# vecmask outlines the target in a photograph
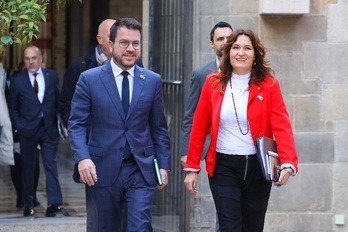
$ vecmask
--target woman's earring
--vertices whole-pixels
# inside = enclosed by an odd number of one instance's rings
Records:
[[[256,61],[254,59],[254,66],[256,66]]]

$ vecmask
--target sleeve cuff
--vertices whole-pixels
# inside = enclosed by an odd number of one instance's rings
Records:
[[[198,172],[196,173],[200,172],[200,169],[188,168],[187,168],[182,169],[186,172]]]
[[[292,176],[295,176],[297,174],[296,169],[297,168],[293,167],[295,166],[289,163],[285,163],[281,165],[281,169],[288,168],[292,169]]]

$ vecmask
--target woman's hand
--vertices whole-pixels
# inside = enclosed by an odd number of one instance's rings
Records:
[[[187,172],[186,175],[184,182],[186,189],[191,193],[195,195],[198,191],[196,187],[198,182],[198,173],[196,172]]]
[[[289,170],[285,168],[286,169],[282,169],[280,173],[280,176],[277,182],[274,182],[274,185],[280,187],[282,185],[286,185],[287,182],[290,176],[290,174]]]

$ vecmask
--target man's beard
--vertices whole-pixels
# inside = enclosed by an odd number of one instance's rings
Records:
[[[222,50],[216,50],[215,52],[218,57],[221,58],[223,54]]]

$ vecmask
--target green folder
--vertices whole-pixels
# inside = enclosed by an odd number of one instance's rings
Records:
[[[156,174],[157,183],[160,185],[161,185],[163,184],[160,172],[160,168],[159,167],[157,158],[155,158],[154,161],[154,166]]]

